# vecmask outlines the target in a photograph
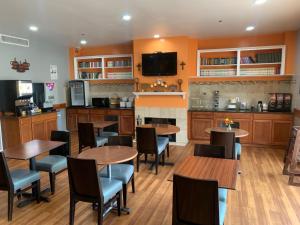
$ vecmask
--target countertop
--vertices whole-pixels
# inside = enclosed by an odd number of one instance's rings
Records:
[[[43,112],[30,115],[23,116],[9,115],[3,115],[1,116],[0,114],[0,119],[1,117],[4,118],[15,118],[13,119],[18,118],[25,118],[32,117],[36,116],[49,114],[58,112],[55,110],[54,111],[48,112]]]
[[[197,108],[191,108],[187,111],[192,112],[219,112],[236,113],[264,113],[262,114],[271,113],[279,113],[283,114],[281,113],[288,114],[294,114],[291,112],[271,112],[267,111],[259,112],[255,110],[253,110],[253,111],[249,109],[243,110],[236,110],[220,109],[213,109]]]
[[[66,108],[69,109],[105,109],[103,110],[108,109],[124,110],[134,110],[134,107],[129,108],[121,107],[117,106],[119,107],[103,107],[87,106],[70,106]]]

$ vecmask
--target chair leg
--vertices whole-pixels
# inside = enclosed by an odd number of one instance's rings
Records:
[[[140,160],[140,154],[138,154],[137,157],[137,172],[139,172],[139,168]]]
[[[167,157],[169,157],[169,143],[167,146]]]
[[[147,162],[147,154],[145,154],[145,165]]]
[[[11,221],[12,220],[13,208],[13,203],[14,195],[13,191],[8,191],[8,221]]]
[[[123,200],[124,208],[126,208],[127,202],[127,184],[123,184],[122,186],[124,187],[122,187],[123,193]]]
[[[50,187],[52,196],[55,192],[55,186],[56,174],[54,173],[49,173]]]
[[[98,202],[98,225],[103,225],[103,214],[101,204],[102,203]]]
[[[35,195],[37,203],[40,203],[40,180],[39,180],[37,181],[36,181],[34,185],[35,185],[35,189],[36,197]]]
[[[162,165],[165,166],[165,150],[162,154]]]
[[[75,205],[76,203],[72,196],[70,196],[70,212],[69,223],[70,225],[74,225],[75,208]]]
[[[155,162],[156,176],[158,173],[158,168],[160,156],[157,154],[155,156]]]
[[[21,195],[20,190],[17,190],[16,192],[18,201],[20,201],[22,197],[22,193]]]
[[[121,214],[121,190],[118,194],[117,198],[117,202],[118,216],[122,215]]]
[[[131,181],[132,188],[132,192],[135,193],[135,182],[134,173],[133,173]]]

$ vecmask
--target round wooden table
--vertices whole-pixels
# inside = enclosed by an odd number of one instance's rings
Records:
[[[108,178],[111,178],[111,164],[115,164],[125,162],[134,159],[137,155],[138,154],[136,149],[132,147],[122,146],[103,146],[105,147],[92,148],[84,151],[78,155],[78,158],[83,159],[92,159],[96,160],[97,164],[100,165],[106,165],[107,167]]]
[[[249,135],[249,132],[245,130],[236,128],[233,128],[229,129],[225,127],[215,127],[213,128],[209,128],[205,129],[206,134],[207,133],[211,133],[211,131],[224,132],[234,132],[236,138],[240,138],[245,137]]]
[[[137,127],[148,128],[155,128],[156,130],[156,134],[159,135],[171,135],[179,132],[180,130],[180,128],[174,125],[164,124],[143,124],[145,125],[141,125]]]

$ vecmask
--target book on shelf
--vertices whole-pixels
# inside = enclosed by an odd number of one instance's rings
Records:
[[[259,63],[280,63],[281,61],[282,53],[280,52],[272,52],[270,53],[257,53],[256,56],[256,62]]]
[[[98,72],[92,72],[94,73],[86,72],[80,72],[79,75],[79,79],[98,79],[102,78],[102,74]]]
[[[111,72],[107,73],[107,78],[110,79],[132,79],[132,72]]]
[[[237,64],[237,57],[232,57],[228,58],[201,58],[201,65],[226,65]]]
[[[200,76],[235,76],[236,74],[236,69],[204,69],[200,71]]]
[[[81,68],[101,68],[102,66],[102,61],[95,61],[91,62],[79,62],[78,64],[80,69]]]
[[[255,60],[250,56],[244,56],[246,57],[241,57],[241,64],[251,64],[255,63]]]
[[[106,66],[107,67],[111,68],[116,67],[131,67],[131,59],[125,59],[123,60],[111,60],[107,61]]]
[[[278,69],[277,69],[273,67],[269,67],[265,68],[241,68],[240,73],[241,76],[248,76],[265,75],[272,75],[279,74],[279,73]]]

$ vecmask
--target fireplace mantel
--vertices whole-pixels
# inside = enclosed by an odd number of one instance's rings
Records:
[[[186,92],[133,92],[133,93],[138,99],[139,97],[140,96],[179,96],[183,98],[184,100],[186,96]]]

